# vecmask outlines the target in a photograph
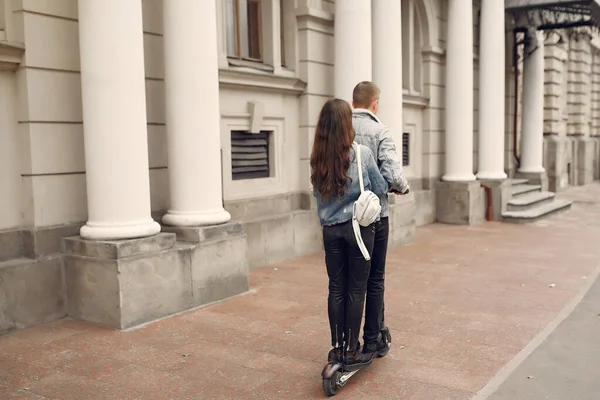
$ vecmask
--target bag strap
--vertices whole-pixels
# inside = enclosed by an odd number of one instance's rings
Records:
[[[362,194],[364,191],[364,184],[363,179],[362,166],[360,148],[355,144],[354,148],[355,148],[357,163],[359,180],[361,192]]]
[[[366,261],[370,261],[371,259],[370,255],[363,240],[361,232],[360,226],[354,212],[354,215],[352,221],[352,226],[357,244],[363,256]]]
[[[353,211],[352,226],[357,244],[366,261],[370,261],[371,258],[362,238],[360,226],[357,219],[356,214],[356,201],[353,205]],[[364,186],[362,172],[362,165],[361,159],[360,150],[357,144],[353,142],[353,147],[355,151],[358,169],[359,180],[361,192],[362,194],[364,191]]]

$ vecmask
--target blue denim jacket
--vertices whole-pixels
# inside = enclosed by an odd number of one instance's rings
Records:
[[[358,169],[355,151],[357,147],[361,153],[361,160],[364,186],[365,190],[370,190],[381,198],[386,197],[389,189],[387,183],[381,174],[371,151],[368,147],[355,144],[350,151],[350,165],[347,174],[351,180],[348,185],[344,196],[330,198],[326,201],[322,200],[317,190],[312,190],[317,202],[317,209],[321,225],[326,226],[334,225],[346,222],[352,219],[353,213],[353,204],[359,197],[361,193],[358,175]]]
[[[358,108],[353,110],[353,126],[356,134],[355,139],[356,143],[369,147],[373,154],[381,173],[390,186],[390,188],[403,193],[409,186],[404,174],[401,160],[398,157],[394,140],[390,131],[375,115],[368,110]],[[389,213],[387,194],[381,200],[382,212],[380,217],[387,217]]]

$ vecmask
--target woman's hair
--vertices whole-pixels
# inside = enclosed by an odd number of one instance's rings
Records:
[[[345,194],[346,187],[350,179],[347,174],[350,163],[350,149],[354,140],[355,133],[352,124],[352,111],[349,103],[340,99],[331,99],[325,103],[320,113],[316,128],[310,163],[312,171],[311,178],[311,183],[322,199],[326,200],[336,196],[341,196]]]

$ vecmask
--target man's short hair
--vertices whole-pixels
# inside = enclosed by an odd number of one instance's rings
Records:
[[[366,108],[370,107],[373,102],[378,99],[380,91],[378,87],[373,82],[367,81],[363,81],[356,85],[353,91],[353,102],[355,107],[360,108]]]

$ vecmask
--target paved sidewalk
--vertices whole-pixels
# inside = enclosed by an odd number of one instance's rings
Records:
[[[419,229],[417,243],[389,251],[386,306],[388,325],[392,328],[393,348],[388,356],[354,377],[335,398],[350,399],[468,400],[479,390],[562,310],[596,271],[600,260],[600,206],[578,202],[570,211],[534,225],[488,223],[474,227],[433,225]],[[262,399],[322,399],[320,374],[329,348],[326,302],[327,280],[321,254],[260,268],[250,273],[253,292],[206,308],[176,316],[130,332],[118,332],[75,321],[63,320],[0,337],[0,399]],[[582,198],[600,199],[600,184],[582,190]]]
[[[536,400],[540,399],[557,400],[597,400],[600,396],[600,380],[598,376],[600,369],[600,280],[597,280],[585,298],[563,322],[510,376],[488,400]]]
[[[528,400],[546,399],[551,400],[597,400],[600,396],[600,381],[597,376],[600,369],[600,295],[600,278],[590,283],[590,289],[568,314],[561,316],[562,321],[556,321],[558,325],[554,331],[545,332],[534,345],[539,346],[530,353],[524,353],[525,359],[514,365],[509,365],[506,372],[501,374],[500,379],[505,379],[491,395],[480,396],[489,400],[507,400],[511,399]],[[561,196],[578,202],[580,207],[600,208],[600,190],[591,190],[587,188],[576,188]],[[492,387],[483,391],[482,395],[488,393],[496,388],[495,381]],[[586,224],[594,224],[599,222],[591,219]]]

